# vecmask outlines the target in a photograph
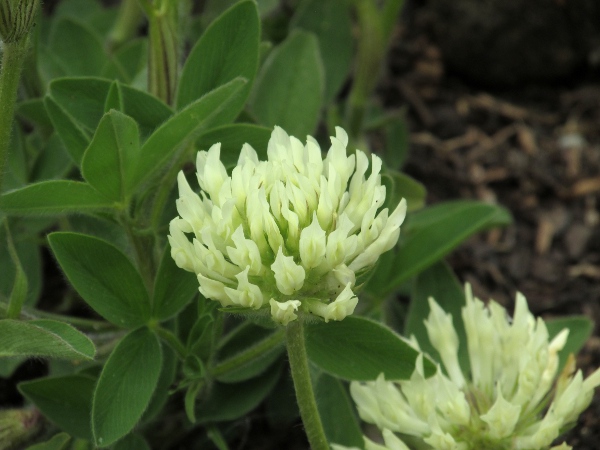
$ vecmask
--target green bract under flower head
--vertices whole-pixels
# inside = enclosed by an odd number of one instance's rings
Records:
[[[407,450],[414,447],[441,450],[507,450],[511,449],[534,450],[548,449],[556,438],[577,419],[578,415],[590,404],[595,389],[600,383],[600,368],[584,380],[580,370],[575,373],[574,358],[570,358],[561,375],[556,378],[559,362],[558,353],[566,343],[568,330],[564,330],[551,340],[542,318],[535,319],[528,309],[525,298],[519,294],[516,300],[514,319],[510,320],[504,308],[492,300],[487,307],[478,299],[473,297],[467,285],[466,305],[461,312],[466,331],[471,375],[463,375],[458,358],[459,339],[450,315],[445,313],[433,299],[429,300],[431,312],[425,324],[430,341],[441,357],[446,373],[439,368],[434,376],[425,379],[420,354],[414,373],[409,380],[394,382],[384,380],[383,375],[374,382],[351,384],[351,393],[362,419],[376,425],[382,430],[385,447],[366,440],[366,450]],[[564,443],[552,449],[565,450],[572,448]]]
[[[178,266],[197,275],[201,293],[206,297],[218,301],[225,307],[231,306],[270,311],[274,320],[285,325],[303,313],[316,315],[328,320],[341,320],[353,312],[358,300],[355,294],[359,279],[371,270],[381,254],[396,245],[407,204],[403,199],[392,213],[382,207],[386,194],[385,186],[381,185],[381,159],[373,154],[370,173],[366,176],[369,165],[368,157],[360,151],[348,156],[346,150],[348,139],[344,129],[337,128],[325,160],[317,141],[308,135],[306,145],[276,126],[267,147],[268,161],[259,161],[255,150],[246,143],[242,148],[237,165],[229,176],[220,159],[220,144],[213,145],[208,151],[199,152],[197,158],[197,178],[202,191],[199,197],[190,187],[183,173],[178,175],[179,195],[177,206],[179,216],[171,221],[169,238],[172,256]]]

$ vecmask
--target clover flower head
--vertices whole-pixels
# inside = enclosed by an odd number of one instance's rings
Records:
[[[565,443],[550,447],[562,432],[575,422],[578,416],[590,403],[595,389],[600,383],[600,368],[584,380],[582,371],[576,371],[572,354],[563,370],[557,378],[559,360],[558,353],[565,345],[568,335],[567,328],[551,339],[544,321],[531,315],[524,296],[517,294],[514,318],[510,319],[503,307],[492,301],[487,305],[473,296],[467,284],[465,306],[461,311],[466,332],[470,372],[463,374],[458,357],[458,336],[450,317],[430,298],[430,314],[425,323],[430,341],[441,357],[444,371],[439,365],[435,375],[426,379],[423,368],[423,354],[419,355],[415,370],[409,380],[386,381],[382,375],[374,382],[351,383],[351,393],[362,419],[377,426],[381,430],[385,444],[381,445],[365,440],[367,450],[405,450],[412,447],[442,450],[539,450],[543,449],[566,450],[572,448]],[[335,446],[335,450],[343,450],[343,446]]]
[[[275,321],[286,324],[302,315],[321,316],[325,321],[342,319],[353,312],[357,303],[356,292],[381,255],[396,244],[406,210],[406,203],[403,199],[392,212],[382,206],[387,192],[381,181],[382,160],[373,154],[369,173],[369,159],[360,149],[349,156],[346,151],[348,137],[344,130],[338,127],[326,157],[322,157],[321,149],[315,139],[309,136],[305,144],[276,126],[267,145],[267,161],[259,161],[256,151],[248,143],[243,146],[237,163],[230,175],[220,160],[220,143],[198,153],[196,164],[200,195],[194,192],[181,171],[178,176],[179,197],[176,203],[179,216],[171,221],[169,239],[172,257],[178,266],[197,275],[202,295],[220,302],[223,307],[236,307],[269,312]]]

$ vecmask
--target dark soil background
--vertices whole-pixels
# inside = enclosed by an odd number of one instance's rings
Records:
[[[404,171],[426,184],[429,204],[460,198],[476,199],[505,206],[514,216],[514,225],[475,236],[451,255],[449,261],[462,282],[470,282],[478,298],[492,298],[511,309],[516,291],[524,293],[534,314],[547,318],[584,314],[596,323],[593,335],[576,360],[586,376],[600,365],[600,3],[596,1],[522,0],[433,0],[409,2],[394,38],[379,93],[387,106],[406,106],[411,145]],[[576,450],[600,449],[600,391],[593,402],[566,439]]]

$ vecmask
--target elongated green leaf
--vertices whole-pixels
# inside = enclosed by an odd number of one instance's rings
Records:
[[[99,447],[107,447],[130,432],[142,415],[148,405],[158,381],[161,369],[162,357],[160,345],[155,335],[146,328],[140,328],[129,333],[117,346],[107,361],[103,369],[94,392],[92,411],[92,427],[95,444]]]
[[[62,432],[55,435],[49,440],[45,442],[36,444],[28,447],[27,450],[64,450],[70,440],[70,436],[66,433]]]
[[[69,154],[75,163],[79,164],[86,148],[89,143],[91,134],[82,127],[80,123],[59,104],[51,97],[46,96],[44,99],[44,104],[48,115],[57,133],[64,144]]]
[[[241,1],[226,11],[211,24],[193,48],[190,53],[183,68],[177,94],[177,107],[181,109],[202,96],[237,77],[242,77],[248,80],[248,84],[242,90],[231,106],[232,110],[241,110],[248,95],[257,70],[260,29],[260,24],[256,4],[251,1]]]
[[[420,347],[424,352],[433,356],[437,361],[441,361],[437,352],[430,343],[424,323],[430,312],[428,298],[433,297],[443,310],[452,315],[454,327],[457,331],[459,339],[459,348],[458,352],[459,362],[464,373],[468,373],[469,369],[468,350],[465,331],[461,313],[462,308],[465,304],[464,291],[449,265],[444,262],[438,262],[422,272],[415,278],[413,285],[410,305],[403,334],[407,336],[415,335]]]
[[[269,54],[257,77],[250,101],[252,111],[258,120],[260,124],[270,127],[278,125],[285,129],[288,133],[301,139],[314,131],[318,122],[322,103],[324,79],[322,64],[317,40],[313,34],[303,31],[295,31],[285,41]]]
[[[315,387],[315,395],[319,412],[321,416],[325,433],[329,442],[350,447],[363,448],[364,444],[363,437],[358,419],[351,399],[346,388],[341,381],[327,374],[321,374],[318,378]]]
[[[267,145],[271,135],[272,129],[252,124],[240,123],[235,123],[213,128],[202,134],[196,142],[197,147],[201,149],[208,149],[212,145],[216,143],[221,143],[221,149],[220,158],[227,169],[233,167],[237,164],[243,144],[247,143],[252,146],[257,153],[259,160],[267,160]]]
[[[409,212],[417,210],[424,206],[426,194],[426,190],[423,184],[409,176],[394,170],[388,169],[382,175],[382,182],[386,187],[386,198],[383,207],[387,207],[393,210],[398,204],[403,197],[407,202],[407,208]]]
[[[67,180],[49,180],[29,185],[23,188],[8,192],[0,196],[0,208],[6,215],[16,215],[41,214],[52,215],[109,208],[113,206],[113,202],[106,198],[87,183]]]
[[[350,316],[339,322],[308,325],[305,330],[307,351],[310,360],[324,371],[343,379],[363,381],[376,379],[380,373],[384,373],[386,379],[408,379],[413,372],[418,352],[409,345],[405,340],[383,325],[361,317]],[[433,374],[435,370],[434,366],[427,358],[424,362],[426,373]]]
[[[238,78],[212,91],[189,105],[181,111],[173,116],[155,131],[142,146],[140,159],[132,186],[136,186],[149,178],[153,173],[164,165],[179,146],[192,139],[196,138],[202,130],[220,125],[234,119],[237,112],[232,107],[241,89],[245,86],[246,81]]]
[[[349,5],[345,0],[304,0],[298,8],[291,25],[295,28],[300,28],[315,34],[317,38],[325,72],[324,98],[326,103],[330,103],[334,98],[348,76],[352,60],[353,50],[352,23]]]
[[[90,377],[81,375],[72,375],[62,377],[38,379],[21,383],[19,389],[23,395],[37,406],[46,417],[72,436],[88,440],[92,438],[90,423],[90,416],[93,392],[96,380]]]
[[[106,197],[116,202],[125,202],[130,193],[130,186],[139,156],[139,131],[135,120],[116,110],[112,110],[104,115],[89,146],[84,155],[82,162],[82,173],[86,181]]]
[[[82,234],[63,232],[49,234],[48,239],[53,252],[65,274],[80,295],[92,308],[109,321],[119,326],[133,328],[146,324],[150,316],[150,305],[147,292],[145,288],[141,277],[130,261],[120,250],[103,240]]]
[[[588,318],[584,316],[574,316],[570,317],[555,319],[546,321],[546,325],[551,339],[565,328],[569,329],[569,335],[566,343],[564,347],[559,353],[559,371],[564,366],[568,357],[571,353],[575,355],[581,350],[591,335],[594,327],[593,322]]]
[[[71,326],[65,323],[51,320],[43,320],[21,321],[9,319],[0,320],[0,357],[27,356],[47,357],[74,360],[93,360],[95,353],[95,347],[91,340]]]
[[[150,421],[159,414],[169,398],[171,387],[175,379],[177,368],[178,359],[174,351],[163,343],[162,348],[163,360],[160,375],[155,390],[148,406],[144,413],[141,421],[146,423]]]
[[[189,303],[198,292],[198,282],[195,274],[186,271],[177,267],[170,253],[170,246],[167,245],[163,254],[155,282],[153,302],[153,317],[160,321],[163,321],[174,316]]]
[[[281,366],[273,370],[269,370],[260,376],[240,383],[232,384],[215,383],[207,400],[197,405],[196,412],[196,418],[199,423],[235,420],[243,416],[258,406],[273,388],[277,381],[281,370]]]
[[[441,259],[472,235],[486,229],[509,224],[512,220],[509,211],[499,206],[473,201],[450,202],[418,211],[411,215],[402,229],[406,236],[392,262],[388,267],[390,271],[386,281],[377,276],[377,283],[372,282],[368,285],[367,290],[381,297],[387,295],[412,277]]]

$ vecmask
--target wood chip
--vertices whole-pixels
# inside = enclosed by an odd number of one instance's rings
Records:
[[[558,120],[558,116],[555,114],[549,114],[536,112],[495,98],[488,94],[481,94],[468,97],[472,107],[483,109],[493,112],[510,119],[518,121],[529,120],[550,125],[555,124]]]
[[[595,279],[600,279],[600,266],[584,263],[585,264],[580,264],[569,267],[569,276],[574,278],[582,276]]]
[[[543,216],[538,223],[535,242],[535,247],[536,253],[542,255],[546,253],[550,249],[554,235],[556,230],[555,225],[551,220]]]
[[[600,191],[600,177],[589,178],[580,180],[573,184],[570,190],[570,196],[575,197],[582,196]]]
[[[519,146],[523,151],[529,155],[535,155],[538,151],[538,146],[533,131],[527,126],[522,125],[517,127],[517,139]]]
[[[400,79],[397,84],[400,91],[406,100],[413,108],[415,112],[426,127],[431,127],[435,122],[435,118],[427,106],[415,90],[406,82]]]

